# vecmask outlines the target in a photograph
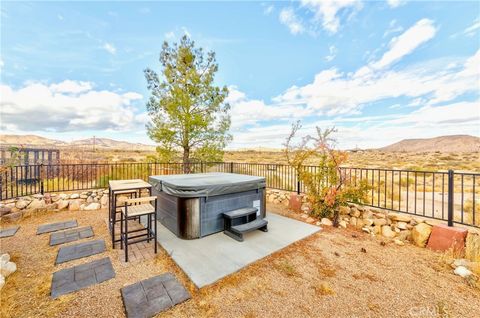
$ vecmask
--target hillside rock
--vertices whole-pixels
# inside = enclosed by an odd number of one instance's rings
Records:
[[[418,246],[421,247],[425,247],[428,240],[432,231],[432,226],[429,225],[425,223],[420,223],[413,227],[413,228],[411,233],[413,242]]]

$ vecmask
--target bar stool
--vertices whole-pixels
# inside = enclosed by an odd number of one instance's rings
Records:
[[[121,250],[125,245],[125,262],[128,262],[128,245],[129,245],[145,241],[150,242],[153,238],[154,242],[154,252],[157,253],[157,224],[156,220],[157,200],[157,196],[134,198],[125,200],[124,207],[121,208]],[[142,217],[147,217],[147,222],[146,227],[142,229],[132,230],[128,231],[128,221],[136,219]],[[138,232],[146,230],[146,233],[130,236],[128,234]],[[154,224],[154,228],[152,231],[152,221]]]
[[[111,202],[110,225],[112,241],[112,248],[115,248],[115,244],[116,242],[120,242],[120,238],[119,240],[115,240],[115,225],[120,222],[120,219],[117,219],[117,214],[122,212],[121,211],[119,205],[116,204],[119,203],[123,203],[118,201],[120,195],[127,195],[130,199],[139,197],[141,195],[137,189],[133,190],[116,191],[113,195],[113,198],[111,198]]]

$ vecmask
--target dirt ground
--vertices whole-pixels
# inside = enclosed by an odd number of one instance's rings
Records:
[[[173,272],[192,294],[192,298],[158,317],[388,317],[478,317],[480,310],[480,291],[470,286],[443,263],[441,254],[409,245],[399,246],[389,243],[382,245],[379,240],[354,230],[343,230],[328,228],[259,261],[233,274],[210,286],[197,290],[161,247],[155,259],[126,264],[120,261],[117,249],[112,251],[105,221],[107,211],[48,212],[20,221],[21,228],[14,237],[1,239],[0,251],[10,253],[18,268],[17,272],[10,276],[0,295],[0,317],[125,317],[119,288],[146,278],[166,272]],[[76,218],[80,226],[92,225],[96,238],[104,237],[107,243],[107,252],[101,254],[55,266],[54,261],[59,247],[48,247],[49,235],[34,235],[38,224],[57,222]],[[110,255],[116,275],[114,279],[53,300],[49,297],[52,274],[54,271]],[[293,216],[281,206],[268,205],[268,211]]]

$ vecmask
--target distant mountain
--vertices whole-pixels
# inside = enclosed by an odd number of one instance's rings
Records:
[[[52,147],[62,147],[76,148],[93,147],[94,142],[97,149],[127,150],[154,151],[156,147],[139,143],[133,143],[105,138],[91,138],[66,142],[42,137],[34,135],[0,135],[0,145],[5,144],[28,147],[26,146],[45,147],[47,148]]]
[[[444,153],[455,152],[461,153],[472,152],[480,152],[480,138],[478,137],[467,135],[451,135],[449,136],[443,136],[425,139],[406,139],[388,146],[379,149],[379,150],[389,152],[440,152]]]
[[[52,147],[53,146],[64,146],[69,144],[59,140],[49,139],[44,137],[33,135],[6,135],[0,134],[0,145],[5,144],[9,144],[13,145],[20,146],[34,145],[39,146],[39,145]]]

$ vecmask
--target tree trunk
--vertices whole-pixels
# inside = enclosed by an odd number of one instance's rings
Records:
[[[183,172],[186,174],[190,173],[190,162],[189,158],[190,154],[190,148],[188,147],[184,147],[183,158]]]

